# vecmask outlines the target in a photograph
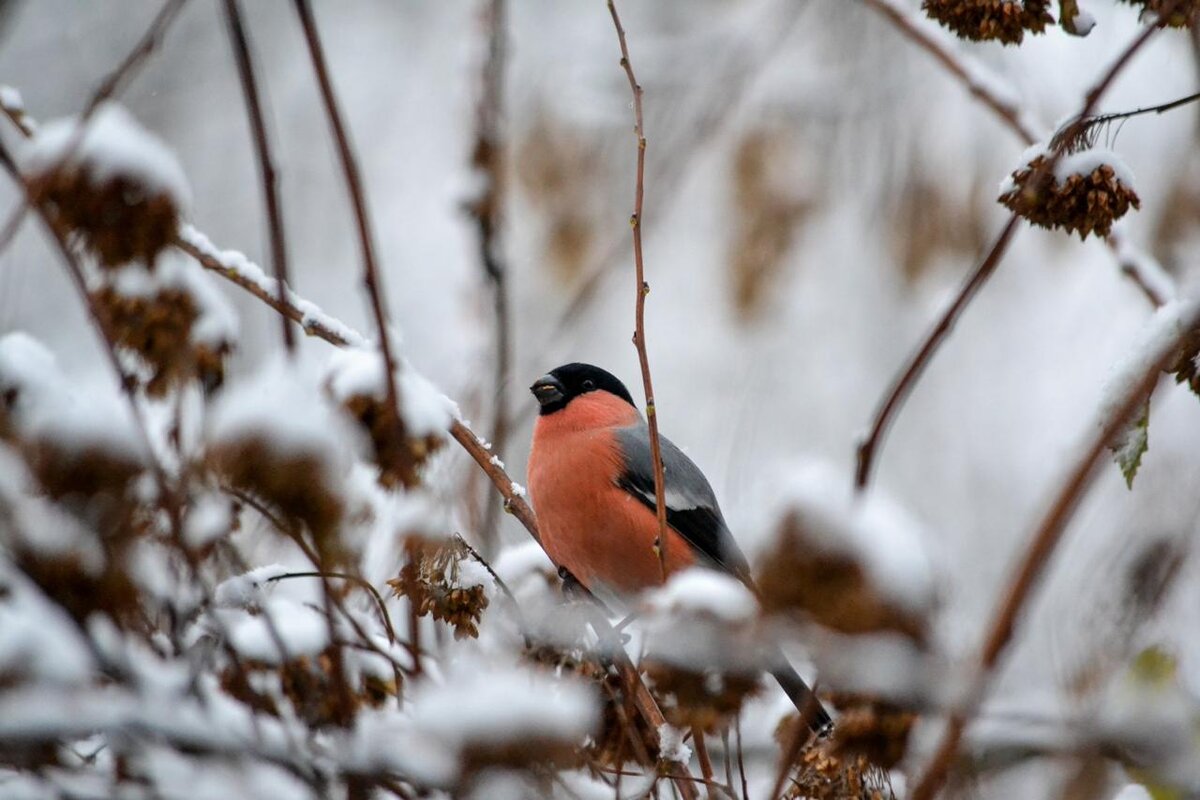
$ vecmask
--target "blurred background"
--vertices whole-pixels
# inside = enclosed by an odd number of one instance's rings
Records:
[[[820,460],[852,481],[855,443],[898,368],[1002,227],[1008,213],[995,202],[999,183],[1021,163],[1022,144],[938,65],[871,9],[848,0],[628,0],[620,4],[635,69],[645,89],[647,333],[662,430],[706,471],[741,542],[751,552],[760,533],[748,525],[768,477],[798,460]],[[512,429],[500,455],[521,481],[534,409],[526,387],[549,368],[578,359],[609,368],[641,398],[633,331],[634,282],[630,232],[636,147],[629,89],[605,3],[532,0],[509,3],[503,88],[503,225],[498,237],[513,334],[509,375],[496,390],[492,288],[482,266],[476,223],[464,207],[480,190],[471,160],[487,33],[479,3],[316,2],[314,6],[365,176],[392,313],[407,356],[488,435],[497,390],[506,397]],[[999,272],[966,314],[902,410],[879,456],[876,485],[921,519],[941,582],[940,640],[953,655],[972,654],[1008,571],[1082,443],[1094,433],[1103,382],[1153,311],[1102,242],[1022,227]],[[1155,543],[1189,544],[1200,520],[1200,400],[1173,385],[1154,397],[1148,451],[1132,491],[1109,463],[1075,520],[1004,675],[995,703],[1037,708],[1057,694],[1114,634],[1129,572]],[[218,3],[193,0],[119,100],[178,153],[193,187],[190,219],[216,243],[265,264],[268,248],[257,169],[235,67]],[[361,331],[370,331],[351,211],[294,12],[284,0],[245,3],[274,139],[295,290]],[[21,90],[30,115],[42,121],[78,112],[100,80],[128,52],[161,5],[143,0],[9,0],[0,5],[0,80]],[[1196,105],[1131,120],[1108,142],[1131,167],[1143,208],[1125,221],[1125,234],[1187,288],[1200,270],[1200,173]],[[1007,79],[1043,135],[1080,107],[1084,93],[1137,31],[1136,10],[1104,0],[1083,3],[1099,24],[1084,40],[1053,28],[1018,47],[946,41]],[[23,329],[44,340],[76,375],[105,369],[82,309],[38,226],[28,223],[0,259],[0,333]],[[1127,110],[1195,92],[1200,58],[1187,31],[1166,31],[1141,52],[1107,95],[1103,110]],[[1135,635],[1175,651],[1192,681],[1200,685],[1200,572],[1191,558],[1158,620]],[[233,371],[250,371],[279,346],[277,321],[260,303],[222,285],[241,313],[243,335]],[[467,531],[478,525],[481,483],[461,509]],[[524,531],[502,517],[503,540],[524,541]],[[17,199],[7,182],[0,190],[5,216]],[[325,358],[327,344],[304,344],[313,359]]]

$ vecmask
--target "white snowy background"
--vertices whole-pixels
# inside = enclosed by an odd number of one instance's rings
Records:
[[[629,0],[620,4],[647,112],[646,260],[649,283],[647,333],[662,429],[706,471],[745,550],[767,533],[753,524],[765,493],[798,461],[821,461],[850,487],[856,442],[893,375],[1007,218],[993,198],[1026,147],[882,17],[851,0]],[[938,583],[937,641],[952,655],[970,658],[1018,553],[1094,425],[1106,380],[1153,311],[1102,243],[1023,226],[996,276],[972,304],[900,414],[879,456],[876,486],[920,522]],[[629,92],[604,2],[512,2],[504,128],[512,161],[502,245],[512,299],[513,367],[505,387],[519,422],[502,458],[521,481],[533,414],[527,385],[560,362],[589,361],[609,368],[641,396],[632,334],[634,287],[629,236],[635,150]],[[391,309],[407,358],[483,428],[492,391],[490,303],[471,221],[461,207],[476,186],[469,162],[482,35],[476,3],[358,1],[316,4],[332,70],[362,163]],[[1200,400],[1173,384],[1160,390],[1152,406],[1150,446],[1131,492],[1109,462],[1081,507],[1003,666],[993,707],[1054,716],[1064,684],[1107,637],[1129,563],[1156,537],[1191,543],[1200,517]],[[193,0],[119,101],[178,155],[191,186],[191,221],[216,242],[266,264],[266,229],[248,125],[218,4]],[[360,331],[370,330],[352,216],[291,4],[277,1],[245,3],[272,126],[296,291]],[[43,121],[78,112],[101,77],[126,53],[160,6],[140,0],[6,2],[0,20],[0,80],[21,90],[30,113]],[[1200,267],[1200,164],[1195,107],[1129,121],[1109,144],[1131,168],[1142,205],[1124,224],[1125,236],[1158,259],[1186,291]],[[1103,0],[1089,0],[1098,25],[1085,40],[1052,28],[1018,48],[947,41],[1009,82],[1043,135],[1080,106],[1084,92],[1138,29],[1135,10]],[[28,222],[0,260],[0,333],[25,330],[54,350],[64,371],[82,383],[110,380],[85,316],[39,226]],[[734,246],[742,215],[736,191],[738,149],[756,135],[770,140],[765,181],[795,227],[755,310],[743,316],[734,305]],[[1200,61],[1187,32],[1166,31],[1138,55],[1103,101],[1106,111],[1155,104],[1195,91]],[[1184,677],[1200,685],[1200,579],[1191,558],[1160,616],[1137,636],[1177,653]],[[242,335],[231,373],[252,374],[279,348],[277,319],[256,300],[219,284],[238,311]],[[981,797],[1016,797],[1037,775],[1021,774],[980,787]],[[566,255],[551,245],[555,225],[583,229]],[[328,345],[309,339],[303,351],[316,364],[328,358]],[[1165,223],[1187,196],[1194,198],[1180,230]],[[503,518],[507,546],[525,543],[524,530]],[[918,230],[934,244],[907,258]],[[0,186],[0,208],[12,208],[17,194]],[[244,545],[269,564],[271,544]],[[393,576],[395,564],[380,563],[369,579]],[[574,307],[581,286],[594,275],[594,288]]]

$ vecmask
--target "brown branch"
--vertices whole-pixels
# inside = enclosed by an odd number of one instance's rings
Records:
[[[278,286],[279,302],[285,302],[289,275],[282,211],[280,207],[277,176],[259,95],[258,84],[250,52],[248,38],[237,0],[223,0],[233,50],[238,69],[248,116],[251,125],[262,184],[268,224],[272,265]],[[285,349],[290,353],[294,352],[295,340],[292,328],[286,318],[280,318]]]
[[[1066,526],[1094,478],[1099,464],[1111,443],[1152,393],[1162,371],[1174,356],[1182,340],[1200,324],[1200,308],[1193,308],[1174,336],[1154,353],[1148,366],[1123,397],[1100,431],[1093,437],[1084,453],[1074,466],[1038,527],[997,608],[979,656],[972,692],[966,704],[951,716],[943,738],[925,773],[910,795],[911,800],[929,800],[936,795],[945,781],[958,749],[965,727],[976,710],[991,674],[1012,638],[1022,610],[1036,587],[1065,531]]]
[[[914,18],[908,11],[891,0],[862,0],[890,20],[902,34],[927,52],[966,88],[969,93],[988,108],[1027,145],[1031,145],[1038,139],[1027,121],[1023,118],[1022,109],[996,94],[992,87],[982,81],[965,66],[958,54],[921,27],[920,21]]]
[[[482,19],[487,38],[487,54],[481,65],[480,94],[476,108],[476,131],[471,164],[485,180],[482,191],[471,203],[469,209],[477,227],[480,261],[493,295],[493,322],[495,330],[491,438],[497,451],[504,452],[511,429],[507,385],[510,370],[512,342],[506,265],[502,257],[498,236],[503,224],[504,174],[504,145],[501,133],[504,93],[506,0],[485,0]],[[494,548],[500,508],[495,502],[486,502],[479,539],[488,553]]]
[[[638,355],[645,397],[646,415],[649,429],[655,486],[655,501],[658,532],[654,544],[664,583],[667,577],[665,544],[666,538],[666,525],[665,481],[658,427],[658,420],[645,337],[644,315],[646,298],[650,288],[645,279],[642,238],[645,160],[646,146],[642,101],[643,91],[636,78],[631,62],[624,29],[613,0],[608,0],[607,5],[616,30],[622,56],[620,62],[626,73],[632,94],[635,120],[634,132],[637,140],[637,157],[634,211],[630,219],[632,232],[635,266],[636,291],[634,344]]]
[[[1021,218],[1014,212],[987,254],[903,368],[875,412],[869,434],[859,442],[856,454],[855,490],[861,492],[867,488],[872,474],[876,452],[894,416],[902,406],[920,376],[966,306],[992,275],[1005,254]],[[1148,26],[1127,46],[1088,94],[1081,112],[1054,137],[1050,156],[1031,177],[1029,185],[1038,186],[1044,175],[1051,174],[1065,153],[1065,145],[1072,137],[1069,132],[1081,125],[1094,110],[1105,92],[1132,58],[1158,30],[1159,26]]]
[[[387,404],[391,411],[393,425],[400,426],[399,403],[394,374],[396,363],[391,349],[381,276],[376,260],[374,241],[359,168],[351,146],[332,83],[309,0],[293,0],[303,28],[310,58],[315,72],[326,113],[337,147],[346,185],[352,202],[364,267],[364,282],[377,328],[384,365]]]

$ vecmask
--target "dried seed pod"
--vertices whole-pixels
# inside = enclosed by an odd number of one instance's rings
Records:
[[[452,404],[406,363],[397,364],[393,374],[399,408],[395,410],[388,408],[388,393],[382,354],[374,350],[346,349],[333,354],[325,379],[325,387],[329,395],[350,414],[369,437],[381,485],[391,488],[401,485],[409,489],[420,484],[422,467],[431,455],[441,447],[450,424]]]
[[[762,558],[757,578],[764,609],[769,613],[799,614],[826,627],[849,634],[894,631],[922,643],[926,636],[926,620],[895,603],[879,591],[862,564],[850,554],[836,552],[814,543],[814,538],[807,530],[808,523],[802,515],[792,514],[785,518],[773,548]]]
[[[668,721],[677,728],[713,730],[739,712],[746,699],[757,691],[764,666],[757,637],[758,605],[752,592],[737,579],[697,567],[674,574],[666,585],[645,596],[646,642],[642,664],[657,693],[664,697],[663,710]]]
[[[64,235],[77,235],[104,267],[116,267],[135,260],[152,267],[157,257],[176,236],[189,189],[177,160],[162,142],[139,125],[126,111],[110,103],[97,110],[81,134],[74,119],[54,121],[41,128],[27,146],[22,165],[34,196],[52,210],[55,223]]]
[[[387,408],[386,401],[366,394],[357,394],[343,400],[343,406],[370,436],[375,462],[379,467],[379,483],[389,489],[401,485],[410,489],[420,484],[420,468],[429,457],[443,445],[441,437],[430,435],[415,437],[408,435],[403,421]]]
[[[1078,233],[1082,241],[1091,233],[1105,237],[1111,232],[1112,224],[1126,214],[1130,207],[1140,208],[1140,200],[1133,189],[1129,173],[1114,154],[1098,150],[1088,150],[1061,157],[1052,174],[1047,171],[1051,157],[1044,152],[1039,153],[1025,166],[1015,171],[1003,187],[998,201],[1036,226],[1050,229],[1059,228]]]
[[[738,714],[745,702],[759,690],[761,684],[758,674],[686,669],[665,662],[649,661],[643,664],[647,676],[652,680],[654,693],[667,699],[662,705],[663,714],[671,725],[684,730],[694,728],[706,731],[713,731]]]
[[[831,753],[846,758],[862,756],[879,769],[890,770],[900,762],[907,751],[910,733],[918,715],[914,712],[875,698],[854,694],[835,693],[831,697],[832,704],[839,712],[837,725],[833,732]]]
[[[264,436],[250,435],[220,442],[209,449],[209,464],[229,485],[259,499],[279,514],[287,524],[294,525],[296,534],[307,527],[323,561],[331,564],[344,562],[348,557],[339,535],[345,508],[341,495],[331,484],[328,468],[316,453],[294,452],[278,447]]]
[[[783,796],[788,800],[896,800],[887,771],[874,764],[865,756],[836,751],[836,744],[830,740],[812,740],[800,751],[790,776],[790,790]],[[798,733],[807,737],[807,730],[796,731],[800,724],[799,715],[793,714],[781,720],[775,731],[775,738],[785,750]]]
[[[1050,0],[923,0],[922,8],[928,16],[946,27],[962,38],[975,41],[998,41],[1004,44],[1020,44],[1027,32],[1038,34],[1044,32],[1046,25],[1054,25],[1054,19],[1049,10]]]
[[[152,397],[164,397],[170,386],[179,382],[190,373],[190,330],[198,314],[189,295],[176,289],[166,289],[152,296],[132,296],[120,294],[109,285],[91,293],[93,299],[108,317],[119,346],[136,352],[149,366],[153,373],[145,385],[146,393]]]
[[[1175,2],[1168,0],[1122,0],[1123,2],[1141,9],[1141,16],[1153,15],[1157,17],[1169,6],[1171,10],[1163,24],[1173,28],[1195,27],[1200,20],[1200,0],[1179,0]]]
[[[357,711],[364,707],[378,708],[395,695],[396,686],[373,676],[365,676],[358,686],[348,685],[346,693],[351,702],[349,708],[344,708],[341,692],[334,682],[333,658],[337,657],[335,649],[331,646],[313,656],[298,656],[280,665],[244,660],[241,670],[231,664],[221,674],[222,689],[231,696],[255,710],[275,716],[282,714],[274,695],[261,689],[261,678],[269,676],[278,682],[279,694],[290,702],[297,716],[313,728],[345,727],[351,724]]]
[[[448,624],[453,628],[455,639],[478,638],[478,626],[483,612],[489,604],[485,584],[490,585],[490,576],[474,561],[464,545],[460,541],[432,542],[419,537],[410,537],[404,545],[409,558],[397,577],[388,581],[396,596],[404,596],[414,605],[421,616],[431,615],[434,619]]]

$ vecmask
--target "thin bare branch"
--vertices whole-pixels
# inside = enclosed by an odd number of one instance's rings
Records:
[[[963,57],[945,45],[940,36],[926,24],[925,20],[915,17],[910,11],[893,0],[862,0],[868,5],[890,20],[902,34],[931,55],[979,101],[993,111],[998,118],[1029,146],[1038,140],[1034,129],[1020,106],[998,93],[994,82],[982,79],[980,70],[972,68]]]
[[[646,142],[642,104],[643,90],[636,78],[630,58],[625,32],[613,0],[608,0],[607,4],[617,35],[621,52],[620,64],[625,70],[632,94],[635,122],[634,131],[637,142],[637,159],[634,210],[630,220],[632,231],[635,266],[636,290],[634,344],[637,350],[645,398],[645,410],[649,429],[655,486],[656,514],[659,529],[654,544],[664,582],[667,576],[665,543],[667,530],[664,473],[658,427],[658,415],[654,395],[646,342],[644,318],[646,297],[650,288],[645,278],[642,235]]]
[[[1175,354],[1182,340],[1200,324],[1200,306],[1182,320],[1177,333],[1154,353],[1142,375],[1128,390],[1104,425],[1093,437],[1082,455],[1073,467],[1032,537],[1028,547],[994,614],[979,656],[971,691],[966,705],[951,715],[945,734],[932,760],[910,796],[914,800],[929,800],[938,793],[945,781],[958,750],[965,727],[975,713],[997,663],[1011,641],[1021,613],[1037,586],[1071,518],[1097,473],[1097,468],[1112,442],[1151,394],[1164,368]]]
[[[506,265],[502,255],[499,235],[503,225],[504,177],[504,144],[502,134],[504,104],[506,0],[484,0],[481,20],[487,43],[486,57],[481,62],[480,93],[476,108],[476,130],[471,164],[484,181],[480,194],[470,203],[469,210],[476,224],[481,265],[493,295],[494,342],[491,438],[496,449],[504,452],[511,428],[507,385],[512,359],[512,342]],[[500,507],[488,495],[479,540],[489,554],[495,546]]]
[[[392,424],[399,426],[399,404],[394,372],[396,364],[391,347],[381,274],[376,260],[374,239],[360,173],[335,93],[309,0],[293,0],[303,28],[310,58],[315,72],[326,113],[337,147],[346,185],[352,202],[364,267],[364,282],[377,328],[384,365],[387,403],[393,417]]]
[[[866,489],[871,479],[876,453],[894,416],[899,410],[927,365],[965,308],[994,272],[1005,254],[1021,218],[1014,212],[994,244],[893,382],[891,387],[877,408],[868,434],[858,444],[856,455],[855,489],[860,492]],[[1056,144],[1041,168],[1031,176],[1029,185],[1038,186],[1044,175],[1050,174],[1064,155],[1066,143],[1073,137],[1062,133],[1082,124],[1092,113],[1109,87],[1134,56],[1160,28],[1156,26],[1148,26],[1127,46],[1088,93],[1080,113],[1054,137]]]
[[[273,159],[247,34],[237,0],[223,0],[233,50],[238,69],[248,116],[251,126],[263,189],[269,232],[272,267],[278,283],[279,302],[285,302],[289,277],[284,220],[280,206],[276,168]],[[290,353],[296,348],[294,334],[287,318],[280,318],[285,349]]]

